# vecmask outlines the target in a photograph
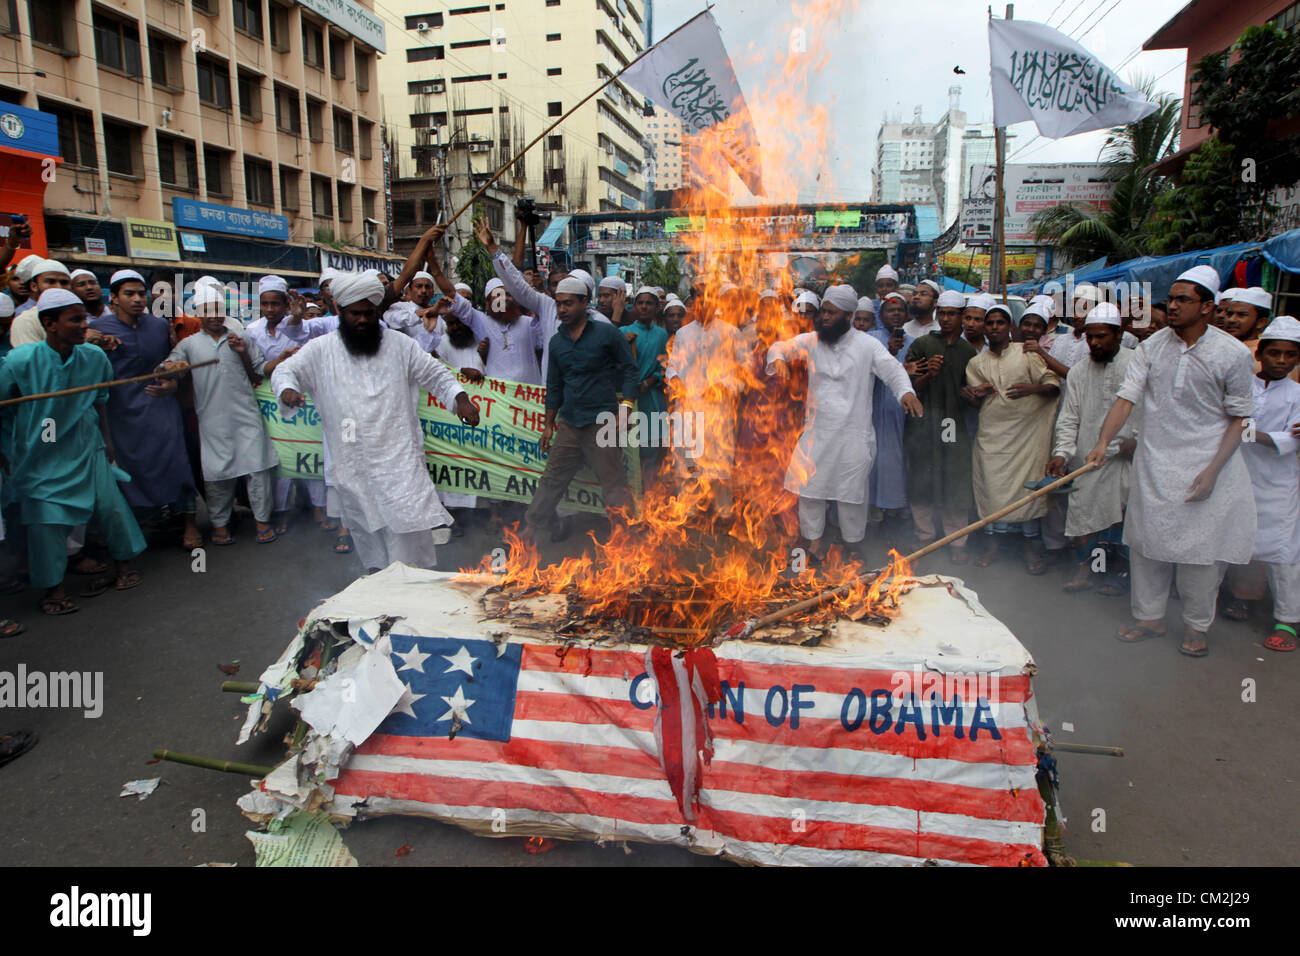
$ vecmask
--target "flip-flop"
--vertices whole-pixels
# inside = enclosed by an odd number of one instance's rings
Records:
[[[0,619],[0,639],[16,637],[26,631],[26,627],[22,623],[8,619]]]
[[[141,583],[142,577],[139,571],[132,569],[117,577],[114,583],[115,589],[120,591],[133,589]]]
[[[0,735],[0,767],[30,750],[38,742],[38,737],[35,731],[19,730],[6,734]]]
[[[235,538],[227,531],[224,537],[219,537],[214,533],[210,538],[210,543],[216,546],[230,546],[235,544]]]
[[[1163,630],[1155,630],[1139,624],[1132,624],[1121,627],[1116,634],[1116,639],[1122,643],[1131,644],[1137,643],[1166,636],[1168,632]]]
[[[1295,627],[1280,623],[1275,623],[1273,630],[1263,643],[1264,648],[1277,652],[1294,652],[1297,648],[1297,633]]]
[[[92,576],[103,573],[108,570],[108,566],[104,563],[88,558],[82,558],[80,567],[70,565],[69,570],[72,574],[83,576]],[[90,566],[86,566],[85,561],[90,561]]]
[[[43,613],[52,616],[61,616],[77,612],[81,609],[67,597],[61,598],[45,597],[40,603],[40,607]]]
[[[349,554],[353,552],[353,541],[351,535],[342,535],[337,538],[333,549],[335,554]]]
[[[113,579],[106,577],[92,579],[80,592],[78,596],[82,598],[92,598],[101,595],[107,591],[113,583]]]
[[[1207,641],[1204,647],[1197,649],[1192,649],[1187,646],[1187,642],[1188,638],[1193,636],[1194,632],[1189,631],[1184,634],[1183,638],[1178,647],[1179,652],[1187,656],[1199,658],[1208,656],[1209,650]],[[1201,640],[1206,640],[1206,635],[1197,633],[1194,635]]]
[[[271,543],[277,540],[278,536],[276,532],[273,528],[269,528],[257,532],[255,537],[256,543],[261,544]]]
[[[1234,621],[1245,621],[1249,619],[1251,611],[1249,603],[1240,599],[1231,599],[1223,608],[1221,613],[1225,617]]]

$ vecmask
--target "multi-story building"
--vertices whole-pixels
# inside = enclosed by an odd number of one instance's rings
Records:
[[[681,121],[667,111],[656,107],[645,118],[646,138],[648,143],[646,173],[647,188],[652,191],[674,191],[687,185],[685,146]]]
[[[962,138],[966,128],[966,114],[958,108],[960,86],[949,89],[950,102],[948,111],[935,123],[923,122],[921,106],[916,107],[912,121],[904,124],[899,117],[882,122],[877,138],[876,160],[873,172],[873,203],[908,203],[936,206],[943,229],[955,221],[960,210],[962,175]]]
[[[60,162],[44,190],[44,226],[50,254],[103,271],[130,262],[138,268],[190,266],[226,278],[244,278],[275,269],[294,279],[316,275],[323,250],[385,256],[388,248],[384,163],[378,127],[377,55],[385,50],[385,26],[369,0],[304,0],[300,3],[255,0],[0,0],[0,100],[55,117]]]
[[[407,0],[391,6],[402,18],[388,25],[391,50],[378,69],[384,122],[393,157],[394,195],[403,197],[394,210],[394,229],[400,248],[442,216],[444,206],[455,212],[503,165],[604,81],[610,79],[646,48],[643,0],[517,0],[454,7]],[[525,194],[552,210],[618,211],[642,209],[645,185],[644,98],[616,80],[536,145],[484,196],[488,218],[513,233],[513,217],[504,214],[504,205]],[[458,222],[453,229],[467,239],[469,222]]]
[[[961,150],[961,182],[959,198],[971,196],[971,182],[972,170],[982,166],[996,167],[996,155],[995,128],[992,123],[969,124],[962,137]],[[1006,150],[1009,157],[1013,149],[1014,133],[1008,132],[1006,136]]]

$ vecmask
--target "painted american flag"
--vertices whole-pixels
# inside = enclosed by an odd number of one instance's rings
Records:
[[[1045,807],[1036,787],[1030,681],[1024,673],[1003,674],[991,699],[927,701],[889,696],[896,672],[862,669],[852,655],[801,656],[798,649],[748,642],[728,642],[715,651],[721,698],[707,709],[713,758],[703,763],[694,820],[688,819],[667,780],[656,740],[656,684],[645,648],[421,636],[390,633],[394,667],[408,690],[392,715],[359,747],[335,782],[334,811],[431,816],[485,834],[528,836],[534,833],[673,844],[762,864],[809,865],[916,864],[928,861],[972,865],[1046,865],[1041,849]]]

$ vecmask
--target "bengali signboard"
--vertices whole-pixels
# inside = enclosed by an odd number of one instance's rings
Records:
[[[177,244],[177,233],[173,225],[167,222],[132,218],[124,218],[129,257],[157,260],[179,261],[181,257]]]
[[[426,465],[438,491],[527,503],[531,502],[548,456],[538,447],[546,415],[544,387],[489,378],[476,385],[458,374],[461,385],[480,412],[479,426],[467,426],[425,391],[420,392],[418,403],[420,422],[425,438]],[[270,387],[264,382],[255,391],[265,426],[280,458],[279,476],[289,478],[324,478],[321,421],[311,400],[291,418],[283,417]],[[604,505],[599,483],[590,469],[585,467],[569,486],[561,505],[578,511],[603,513]],[[633,495],[640,498],[641,478],[638,454],[623,455]]]
[[[174,196],[172,200],[174,222],[179,227],[269,239],[286,240],[290,238],[289,221],[285,216],[208,203]]]
[[[1005,224],[1007,245],[1036,245],[1030,221],[1033,214],[1061,203],[1087,204],[1108,212],[1115,185],[1106,167],[1099,164],[1063,164],[1008,165],[1005,174]],[[969,196],[964,199],[961,216],[961,241],[966,244],[987,243],[992,239],[996,200],[996,174],[993,166],[976,165],[971,168]]]
[[[385,25],[380,17],[350,0],[298,0],[302,6],[318,14],[363,42],[382,53],[386,53]]]

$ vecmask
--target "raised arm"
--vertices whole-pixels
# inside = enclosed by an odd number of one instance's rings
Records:
[[[487,248],[492,257],[497,276],[501,279],[510,295],[524,310],[535,313],[540,317],[543,311],[554,312],[554,300],[532,288],[523,277],[516,263],[511,261],[499,247],[486,220],[479,220],[476,224],[476,235]],[[522,230],[517,230],[517,248],[520,238],[523,234]]]
[[[397,301],[406,287],[421,268],[434,244],[440,241],[446,230],[446,225],[434,225],[423,235],[406,261],[402,271],[386,292],[378,311],[382,315],[393,302]]]

